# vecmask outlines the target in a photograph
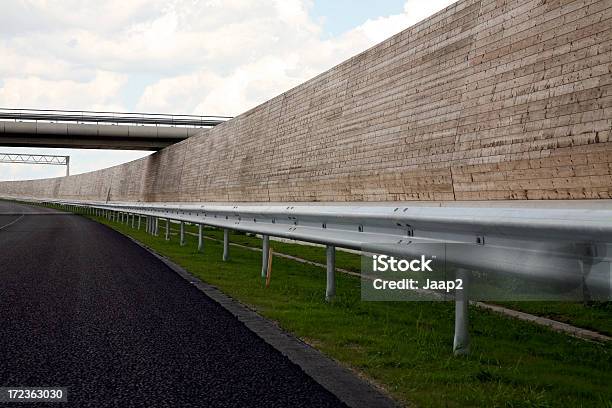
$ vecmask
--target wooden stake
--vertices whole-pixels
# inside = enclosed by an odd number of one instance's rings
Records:
[[[269,248],[268,256],[268,260],[266,278],[266,288],[268,288],[270,284],[272,268],[272,260],[273,252],[271,246]]]

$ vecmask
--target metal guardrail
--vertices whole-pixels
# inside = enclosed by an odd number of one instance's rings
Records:
[[[208,116],[138,113],[95,111],[53,110],[35,109],[0,108],[0,120],[30,121],[63,122],[123,124],[153,125],[199,127],[208,127],[215,126],[231,118],[224,116]]]
[[[326,245],[328,258],[326,299],[331,299],[335,293],[334,261],[336,247],[355,249],[368,252],[416,256],[423,253],[425,246],[432,243],[462,243],[462,250],[447,254],[451,262],[465,270],[489,270],[531,278],[556,280],[581,279],[586,269],[604,260],[608,269],[612,253],[612,203],[609,208],[561,208],[553,209],[531,208],[509,208],[340,205],[237,205],[154,203],[117,203],[63,200],[32,200],[77,208],[115,219],[130,220],[145,218],[147,232],[157,235],[159,231],[159,219],[166,219],[166,235],[169,230],[169,220],[181,222],[181,242],[184,242],[184,223],[213,226],[224,229],[224,260],[229,256],[229,229],[259,234],[263,235],[262,276],[265,272],[268,260],[269,237],[279,237]],[[456,297],[455,352],[461,355],[469,350],[467,311],[468,299]],[[199,231],[199,246],[202,246],[202,227]],[[595,282],[596,285],[609,286],[611,282]],[[586,263],[583,259],[591,259],[596,261]]]

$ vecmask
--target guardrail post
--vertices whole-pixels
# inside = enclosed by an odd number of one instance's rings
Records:
[[[200,224],[198,226],[198,252],[201,252],[203,248],[203,226],[204,225]]]
[[[329,245],[326,248],[326,267],[327,276],[326,293],[325,297],[326,301],[330,301],[334,298],[336,290],[335,279],[335,246]]]
[[[136,214],[132,213],[131,228],[134,229],[135,225],[135,220]]]
[[[262,238],[262,267],[261,274],[262,278],[266,278],[267,274],[268,262],[270,241],[269,239],[269,235],[263,235]]]
[[[157,236],[159,235],[159,219],[160,218],[156,217],[154,219],[154,235]]]
[[[165,234],[165,240],[169,241],[170,239],[170,221],[167,217],[166,219]]]
[[[142,216],[140,215],[138,215],[137,228],[139,231],[141,228],[141,220]]]
[[[185,244],[185,234],[184,221],[181,221],[180,224],[180,246],[184,246]]]
[[[224,229],[223,232],[224,232],[223,251],[223,261],[227,261],[229,258],[229,229]]]
[[[456,271],[456,278],[463,280],[463,289],[459,291],[455,290],[455,326],[453,348],[454,355],[465,355],[469,354],[470,345],[469,342],[469,331],[468,327],[469,323],[468,312],[469,301],[468,292],[468,276],[469,274],[467,270],[461,268]]]

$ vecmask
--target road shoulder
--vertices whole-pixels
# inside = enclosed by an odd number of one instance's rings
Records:
[[[159,254],[139,241],[127,236],[127,238],[146,250],[161,261],[172,270],[232,314],[248,328],[262,339],[284,355],[318,383],[333,394],[344,403],[353,408],[396,408],[401,406],[372,384],[361,378],[351,371],[307,344],[283,330],[272,321],[263,317],[243,304],[228,296],[215,287],[202,281],[177,264]]]

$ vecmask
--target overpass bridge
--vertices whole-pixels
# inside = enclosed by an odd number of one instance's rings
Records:
[[[208,129],[226,121],[229,117],[114,112],[55,110],[0,108],[0,146],[105,149],[140,150],[158,150],[204,132]]]

